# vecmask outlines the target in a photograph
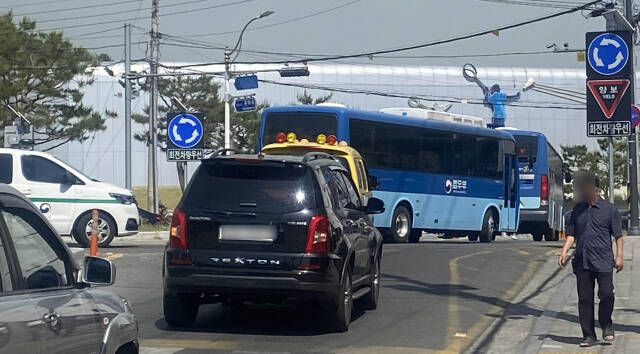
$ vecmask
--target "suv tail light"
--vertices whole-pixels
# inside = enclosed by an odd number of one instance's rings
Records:
[[[187,248],[187,221],[186,214],[180,209],[175,209],[173,215],[171,223],[170,232],[170,247],[174,248],[185,249]]]
[[[541,188],[540,186],[541,205],[548,205],[549,193],[549,189],[548,176],[545,174],[541,176]]]
[[[329,250],[330,237],[329,232],[329,222],[327,217],[323,215],[311,217],[309,225],[305,253],[327,254]]]

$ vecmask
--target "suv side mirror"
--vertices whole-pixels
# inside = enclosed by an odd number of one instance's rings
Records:
[[[375,190],[379,189],[379,181],[378,177],[370,175],[367,175],[369,190]]]
[[[369,198],[366,206],[365,207],[365,212],[368,214],[379,214],[384,212],[385,211],[384,202],[378,198],[372,197],[370,198]]]
[[[82,270],[82,282],[86,284],[103,285],[112,285],[115,280],[115,269],[112,263],[108,260],[97,257],[85,257],[84,262],[84,266]]]
[[[573,178],[570,172],[565,172],[564,179],[565,183],[571,183],[571,182]]]

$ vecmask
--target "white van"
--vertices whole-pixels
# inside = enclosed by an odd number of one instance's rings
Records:
[[[135,199],[131,191],[110,184],[92,180],[65,163],[46,153],[34,151],[0,148],[0,183],[8,184],[21,192],[33,202],[61,235],[71,235],[81,247],[89,245],[92,225],[92,210],[96,208],[99,212],[98,236],[99,246],[104,248],[117,236],[128,236],[137,234],[139,222],[139,216]]]

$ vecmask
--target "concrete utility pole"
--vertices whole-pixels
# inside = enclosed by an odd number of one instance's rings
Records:
[[[151,42],[150,47],[151,54],[150,61],[151,83],[151,91],[149,109],[149,153],[147,191],[147,204],[153,213],[158,213],[159,208],[158,203],[157,176],[157,139],[156,135],[157,127],[158,93],[158,81],[157,76],[159,52],[159,22],[158,18],[159,12],[159,0],[152,0]]]
[[[131,110],[132,86],[129,78],[131,73],[131,25],[128,23],[124,25],[124,34],[125,44],[124,48],[125,54],[125,187],[131,191],[132,185],[132,167],[131,163],[132,157],[132,148],[131,117]]]
[[[629,230],[629,235],[640,235],[640,228],[638,196],[638,175],[637,134],[636,129],[632,127],[631,135],[628,139],[629,170],[630,196],[630,212],[631,224]],[[625,16],[628,21],[635,29],[633,17],[633,0],[625,0]],[[631,104],[635,104],[635,70],[632,70],[633,75],[630,86],[630,92]],[[633,42],[630,50],[632,59],[634,52]]]
[[[612,204],[613,203],[615,202],[614,195],[614,149],[613,138],[609,136],[608,140],[608,144],[609,170],[609,200]]]

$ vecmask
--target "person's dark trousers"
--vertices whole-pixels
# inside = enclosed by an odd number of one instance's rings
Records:
[[[582,269],[579,265],[575,270],[577,280],[578,302],[579,316],[583,337],[597,338],[595,331],[594,310],[594,293],[595,283],[597,280],[598,286],[598,297],[600,300],[599,307],[598,320],[602,329],[610,328],[612,325],[612,314],[614,306],[614,301],[613,272],[596,272]]]

